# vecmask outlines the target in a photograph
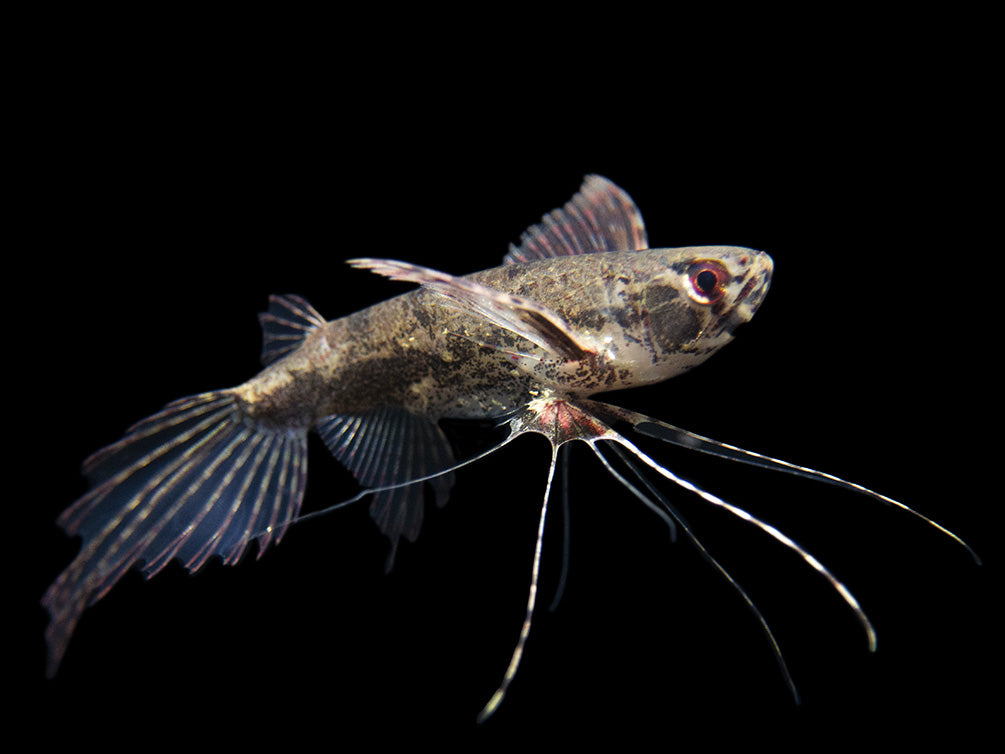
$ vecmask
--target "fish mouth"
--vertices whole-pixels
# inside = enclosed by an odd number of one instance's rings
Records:
[[[733,301],[732,307],[721,315],[728,328],[731,329],[750,320],[759,307],[769,287],[773,271],[773,261],[770,256],[762,252],[758,252],[754,265],[747,275],[741,289]]]

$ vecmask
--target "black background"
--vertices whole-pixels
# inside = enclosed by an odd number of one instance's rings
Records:
[[[883,45],[859,38],[868,66],[850,71],[841,46],[755,73],[741,59],[720,74],[658,60],[587,63],[588,51],[530,78],[467,65],[469,49],[437,58],[347,55],[288,42],[279,52],[264,40],[218,51],[222,28],[213,37],[82,44],[51,67],[25,114],[22,267],[14,312],[17,425],[25,430],[10,475],[34,480],[15,500],[31,517],[25,536],[12,535],[30,628],[14,652],[39,737],[130,746],[155,741],[246,746],[285,739],[293,748],[428,733],[488,740],[511,735],[558,742],[614,730],[627,741],[712,745],[734,741],[815,742],[836,737],[915,740],[950,732],[963,744],[978,731],[991,702],[985,681],[999,678],[990,605],[998,544],[986,517],[1001,491],[983,492],[980,478],[990,455],[968,422],[999,411],[982,379],[993,325],[979,307],[989,292],[992,243],[975,225],[990,207],[976,183],[987,167],[979,132],[981,96],[944,77],[943,52],[918,45],[888,58]],[[561,562],[561,508],[551,506],[539,613],[519,674],[495,719],[476,727],[475,716],[502,676],[522,620],[549,447],[529,437],[459,474],[449,506],[430,513],[418,543],[402,546],[394,573],[383,575],[385,544],[361,505],[294,528],[279,547],[230,569],[214,563],[193,577],[174,564],[148,583],[132,573],[82,619],[57,678],[44,682],[41,594],[77,550],[51,522],[86,487],[77,472],[81,459],[175,397],[239,383],[257,372],[258,314],[270,293],[298,293],[331,319],[408,289],[342,264],[359,254],[403,259],[460,274],[496,265],[524,228],[567,200],[590,171],[606,175],[633,195],[646,220],[652,247],[734,243],[766,250],[776,261],[772,289],[755,320],[703,368],[662,385],[614,396],[611,400],[721,440],[837,474],[900,499],[965,537],[988,562],[978,569],[961,548],[911,517],[849,493],[650,445],[673,470],[775,524],[818,556],[854,591],[878,629],[879,652],[869,655],[862,629],[826,583],[765,535],[681,493],[669,491],[710,550],[744,584],[774,629],[804,701],[792,704],[760,628],[727,584],[686,544],[669,545],[663,524],[604,475],[584,448],[573,453],[570,582],[557,612],[547,613]],[[346,497],[346,477],[320,447],[312,446],[306,510]]]

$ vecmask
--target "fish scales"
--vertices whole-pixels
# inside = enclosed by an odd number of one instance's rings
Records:
[[[747,522],[796,553],[838,593],[859,620],[873,649],[876,632],[851,593],[823,564],[775,527],[681,478],[643,452],[614,427],[737,461],[814,479],[865,495],[913,514],[972,551],[957,536],[899,502],[837,477],[705,438],[653,418],[592,399],[598,393],[660,382],[697,366],[731,340],[736,328],[753,317],[769,286],[774,263],[766,253],[728,245],[650,250],[640,214],[627,194],[604,178],[589,175],[574,198],[526,232],[499,267],[459,277],[393,259],[355,259],[351,265],[420,287],[332,322],[296,296],[273,297],[262,321],[264,371],[240,386],[184,398],[131,428],[122,440],[92,455],[83,466],[92,488],[59,517],[64,530],[83,539],[80,552],[44,594],[43,603],[50,613],[48,672],[54,675],[83,610],[101,598],[130,567],[152,576],[173,558],[195,572],[214,556],[232,565],[257,541],[259,556],[302,516],[308,431],[317,433],[337,460],[353,473],[363,491],[334,508],[368,496],[370,515],[391,543],[385,566],[391,568],[401,539],[415,541],[422,527],[427,486],[438,506],[447,503],[456,469],[531,431],[551,442],[552,456],[541,510],[524,624],[501,684],[480,713],[483,720],[498,708],[520,665],[534,612],[547,505],[560,447],[571,440],[586,442],[611,474],[671,527],[678,527],[739,593],[768,638],[787,684],[796,689],[769,627],[746,593],[697,540],[674,507],[643,472],[648,471]],[[510,429],[507,438],[479,456],[458,460],[438,421],[494,418]],[[613,468],[605,453],[618,456],[632,478]]]
[[[721,345],[695,347],[702,325],[699,314],[682,301],[678,288],[653,282],[668,274],[667,251],[651,252],[617,252],[549,259],[500,267],[465,276],[492,289],[529,298],[549,308],[585,336],[594,338],[606,353],[630,353],[629,358],[611,358],[572,365],[510,332],[457,308],[445,305],[441,296],[421,288],[328,323],[309,335],[298,350],[241,388],[250,415],[281,427],[302,428],[330,415],[363,411],[390,404],[435,418],[482,418],[506,414],[525,404],[535,387],[578,396],[658,382],[699,363]],[[715,253],[710,249],[697,252],[698,257]]]

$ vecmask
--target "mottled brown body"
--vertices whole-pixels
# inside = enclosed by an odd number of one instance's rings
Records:
[[[590,348],[583,358],[575,360],[560,357],[514,333],[458,307],[435,292],[421,288],[326,324],[308,335],[301,347],[239,389],[250,414],[263,422],[290,429],[307,427],[331,414],[351,414],[391,405],[432,418],[479,418],[506,415],[546,392],[562,396],[579,397],[661,381],[697,365],[730,339],[733,326],[749,317],[767,286],[771,270],[770,258],[756,251],[724,247],[694,247],[558,257],[490,269],[464,277],[500,292],[526,297],[548,308],[569,324]],[[731,286],[738,292],[750,287],[742,302],[728,295],[729,306],[707,306],[693,300],[680,280],[695,261],[713,259],[725,265],[733,272]]]
[[[175,401],[84,462],[91,489],[60,516],[61,526],[84,541],[80,552],[47,591],[43,601],[53,618],[47,631],[50,674],[55,672],[80,615],[134,565],[150,577],[174,558],[194,572],[215,556],[234,564],[255,540],[260,553],[298,519],[306,483],[308,434],[312,429],[369,494],[371,516],[390,541],[389,568],[401,539],[415,541],[421,528],[429,490],[438,505],[446,503],[457,463],[453,447],[437,422],[442,418],[506,417],[513,437],[530,430],[546,435],[555,447],[573,439],[591,441],[612,436],[597,413],[602,407],[583,400],[594,393],[662,381],[698,364],[730,339],[733,328],[751,317],[768,286],[772,261],[764,253],[733,247],[649,250],[641,214],[624,191],[600,176],[589,176],[571,201],[528,230],[499,267],[460,278],[395,260],[360,259],[350,263],[395,279],[419,283],[419,289],[330,322],[297,296],[274,296],[263,316],[263,372],[236,388],[212,391]]]

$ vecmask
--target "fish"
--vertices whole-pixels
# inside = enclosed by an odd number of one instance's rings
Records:
[[[370,516],[388,541],[385,571],[392,569],[401,540],[416,542],[422,529],[427,493],[439,507],[448,503],[457,471],[488,456],[521,436],[538,433],[550,442],[551,456],[540,506],[523,622],[501,681],[477,717],[484,722],[498,710],[518,672],[535,615],[548,507],[558,468],[572,442],[585,443],[607,473],[664,522],[673,537],[682,534],[737,592],[766,635],[784,680],[797,702],[798,692],[768,623],[738,581],[709,553],[652,477],[659,478],[750,524],[796,554],[838,594],[862,625],[870,650],[876,647],[876,631],[851,591],[819,560],[779,529],[669,470],[630,439],[633,434],[738,462],[803,477],[858,493],[913,515],[963,546],[978,564],[981,559],[959,536],[901,502],[838,477],[711,439],[649,416],[594,399],[597,394],[660,383],[694,369],[720,350],[757,311],[770,287],[775,262],[767,253],[744,247],[716,246],[650,249],[642,216],[629,194],[604,177],[590,174],[570,201],[527,230],[496,267],[460,277],[400,260],[367,257],[348,260],[350,267],[418,286],[413,290],[330,322],[298,295],[274,295],[261,316],[263,371],[242,385],[183,398],[129,428],[122,439],[90,456],[82,466],[91,488],[57,519],[67,535],[81,537],[80,551],[45,593],[42,603],[49,613],[46,675],[55,676],[83,610],[99,601],[133,567],[150,578],[175,559],[194,574],[213,558],[235,565],[256,542],[258,558],[293,525],[367,499]],[[307,475],[308,436],[314,433],[361,487],[351,498],[308,514],[301,512]],[[443,428],[444,421],[490,422],[504,432],[503,438],[485,450],[460,459]]]

